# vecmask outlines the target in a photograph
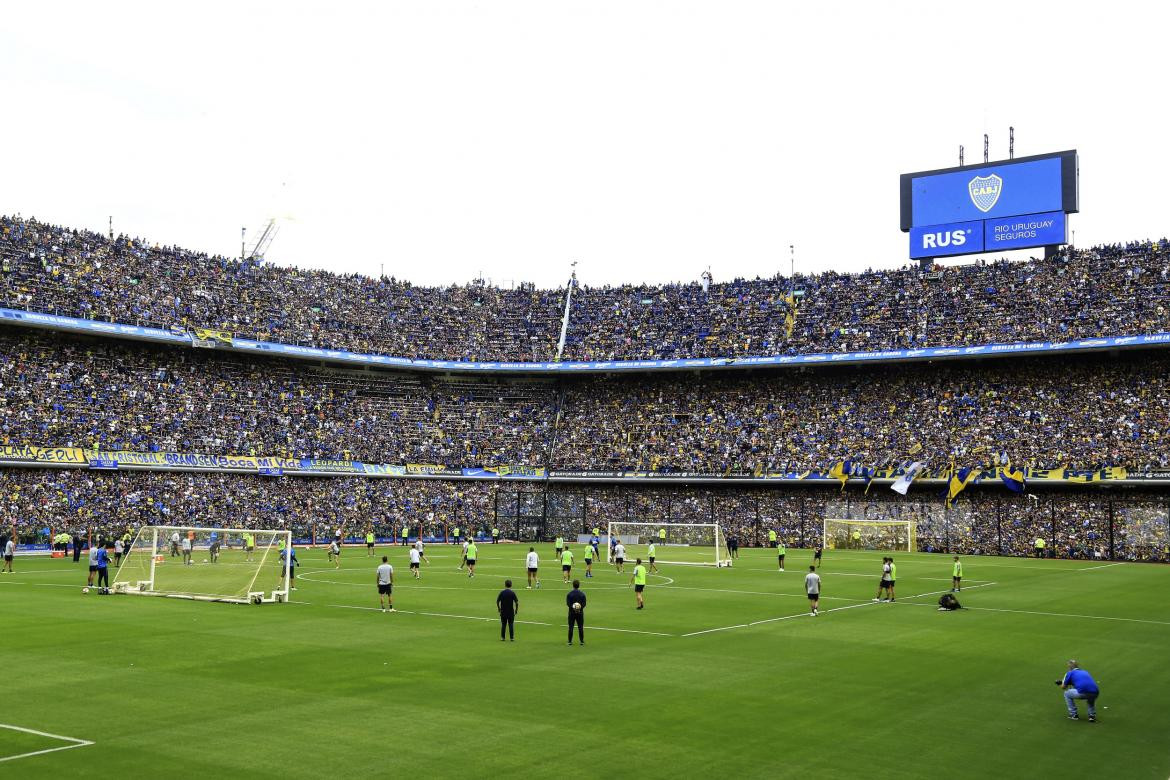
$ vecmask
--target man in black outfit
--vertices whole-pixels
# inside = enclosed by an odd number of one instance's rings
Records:
[[[74,533],[72,537],[73,551],[73,562],[78,563],[80,559],[82,542],[79,533]]]
[[[512,581],[508,578],[505,582],[505,588],[499,594],[497,598],[497,607],[501,621],[501,631],[500,640],[505,642],[505,629],[507,629],[511,641],[514,641],[514,625],[515,617],[518,612],[518,596],[511,590]]]
[[[584,609],[586,605],[586,596],[579,588],[580,580],[573,580],[573,589],[566,595],[566,603],[568,607],[568,645],[572,646],[573,629],[576,624],[580,644],[584,646],[584,635],[583,631],[584,621]]]

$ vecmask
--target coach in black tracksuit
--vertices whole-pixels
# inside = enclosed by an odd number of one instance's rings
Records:
[[[497,598],[497,608],[501,619],[500,640],[505,641],[505,630],[507,630],[510,639],[514,642],[514,627],[515,617],[518,611],[518,599],[515,593],[511,590],[512,582],[509,578],[505,583],[505,588],[499,594]]]
[[[566,595],[566,603],[568,607],[568,645],[573,645],[573,629],[576,624],[580,644],[584,645],[584,609],[586,605],[586,596],[579,588],[580,580],[573,580],[573,589]],[[574,604],[580,604],[580,609],[574,609]]]

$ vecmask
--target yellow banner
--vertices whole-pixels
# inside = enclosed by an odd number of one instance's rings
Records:
[[[0,460],[41,463],[76,464],[87,464],[88,460],[85,453],[81,448],[71,447],[43,447],[28,445],[21,445],[9,446],[0,446]]]
[[[196,338],[202,340],[210,340],[215,341],[229,345],[232,343],[232,333],[225,331],[203,328],[194,328],[193,332]]]

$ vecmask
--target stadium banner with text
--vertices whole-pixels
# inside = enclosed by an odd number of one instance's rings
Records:
[[[378,464],[371,464],[367,463],[363,465],[364,473],[373,476],[406,476],[406,468],[402,465]]]
[[[986,251],[1002,251],[1039,246],[1063,244],[1067,242],[1067,216],[1062,212],[1057,211],[984,221],[984,235],[983,244]]]
[[[163,329],[124,324],[101,322],[53,314],[0,308],[0,321],[6,324],[21,325],[80,333],[150,340],[176,344],[190,345],[191,337],[185,332],[178,334]]]
[[[301,459],[299,462],[301,471],[307,472],[348,473],[365,473],[364,465],[359,462],[344,460],[318,459]]]
[[[87,466],[89,459],[82,448],[70,447],[44,447],[29,445],[5,445],[0,447],[0,461],[20,463]]]
[[[502,465],[500,466],[462,468],[462,475],[468,477],[505,478],[544,478],[547,470],[543,467],[520,466]]]

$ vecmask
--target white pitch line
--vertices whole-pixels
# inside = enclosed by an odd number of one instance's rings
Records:
[[[927,596],[940,595],[946,593],[953,592],[949,589],[930,592],[904,597],[904,599],[913,599]],[[967,590],[994,585],[998,583],[992,582],[986,582],[982,584],[967,586]]]
[[[1094,566],[1078,569],[1074,570],[1080,572],[1093,570],[1111,567],[1116,566],[1124,565],[1124,562],[1115,562],[1106,564]]]
[[[782,597],[805,598],[807,594],[801,593],[785,593],[771,592],[751,591],[731,589],[707,588],[673,585],[669,586],[670,590],[686,590],[710,592]],[[843,597],[825,597],[821,600],[840,600],[851,601],[856,599],[850,599]]]
[[[72,744],[14,755],[10,756],[0,757],[0,762],[3,762],[81,747],[89,746],[95,744],[93,741],[86,740],[53,734],[23,727],[7,724],[0,724],[0,728],[21,732],[72,743]]]
[[[726,626],[709,629],[683,634],[683,638],[753,626],[774,622],[812,616],[808,611],[800,613],[755,621],[749,623]],[[871,606],[873,602],[866,601],[833,608],[823,611],[826,613],[867,606]]]

